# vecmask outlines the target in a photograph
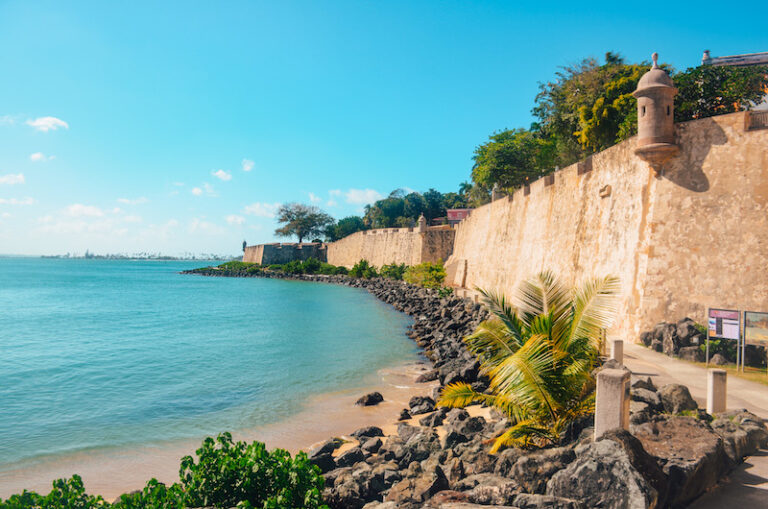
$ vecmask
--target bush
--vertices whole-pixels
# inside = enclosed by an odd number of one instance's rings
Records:
[[[236,272],[246,271],[255,267],[260,267],[259,264],[252,263],[239,261],[232,261],[220,264],[218,267],[221,270]]]
[[[324,480],[318,468],[310,463],[305,453],[301,452],[293,458],[287,451],[279,449],[268,452],[263,443],[234,442],[229,433],[222,433],[215,439],[208,437],[196,452],[197,461],[190,456],[182,458],[179,474],[180,482],[167,486],[154,479],[150,480],[142,491],[123,495],[112,505],[99,496],[86,495],[81,477],[75,475],[70,479],[54,480],[52,492],[45,496],[26,491],[0,502],[0,509],[90,509],[111,507],[117,509],[177,509],[202,506],[276,509],[285,508],[328,509],[321,501]]]
[[[268,269],[272,271],[282,271],[283,269],[283,265],[279,264],[273,264],[268,266]]]
[[[349,270],[349,275],[354,278],[363,278],[368,279],[373,278],[378,276],[378,274],[375,267],[369,264],[368,260],[362,259],[354,265],[352,269]]]
[[[320,264],[320,268],[317,272],[318,274],[329,275],[342,275],[347,274],[347,268],[340,266],[335,266],[324,262]]]
[[[437,292],[438,296],[442,298],[451,296],[453,293],[453,288],[449,287],[442,287],[437,289]]]
[[[408,267],[404,264],[397,264],[393,263],[391,264],[382,266],[380,272],[381,276],[387,278],[395,280],[402,280],[404,274]]]
[[[441,259],[437,262],[425,262],[408,268],[405,272],[403,278],[409,283],[427,288],[440,288],[446,276],[446,272]]]
[[[310,257],[302,263],[302,269],[304,273],[309,274],[316,274],[320,269],[322,265],[320,261],[312,257]]]
[[[302,261],[294,260],[283,265],[282,269],[284,273],[291,274],[303,274],[304,272],[303,265]]]

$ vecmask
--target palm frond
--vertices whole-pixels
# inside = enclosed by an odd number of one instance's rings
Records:
[[[487,399],[488,395],[476,391],[468,384],[460,382],[459,383],[449,384],[442,390],[440,398],[436,405],[452,408],[463,408],[479,400]]]
[[[544,442],[552,442],[552,435],[547,426],[535,420],[530,420],[522,421],[509,428],[495,439],[489,452],[493,454],[497,453],[500,449],[510,447],[518,447],[525,448],[529,446],[532,438],[537,438]]]
[[[573,295],[573,317],[571,327],[571,340],[580,337],[588,337],[596,344],[599,340],[601,330],[609,328],[617,310],[618,301],[617,296],[621,290],[620,279],[614,276],[607,276],[603,278],[597,278],[586,281]]]
[[[476,290],[483,296],[483,303],[495,317],[499,319],[509,330],[511,334],[518,338],[522,337],[523,329],[523,324],[519,318],[517,311],[507,300],[504,295],[496,292],[485,290],[476,286]]]
[[[463,339],[469,351],[483,362],[494,366],[501,359],[512,354],[519,349],[521,339],[510,333],[509,329],[500,321],[495,319],[482,322],[472,334]]]
[[[517,292],[518,308],[520,318],[524,323],[529,324],[533,317],[541,315],[550,315],[555,319],[559,319],[563,314],[567,313],[570,305],[570,293],[568,288],[562,284],[556,276],[550,271],[544,271],[525,281],[521,284]]]

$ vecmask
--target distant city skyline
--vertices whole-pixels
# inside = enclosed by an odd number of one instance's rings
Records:
[[[244,238],[249,244],[276,241],[274,214],[279,203],[296,201],[318,205],[336,218],[361,213],[364,206],[396,189],[454,191],[470,176],[472,150],[496,130],[529,126],[538,83],[553,79],[559,67],[614,50],[630,61],[646,60],[657,50],[661,60],[680,70],[699,65],[704,49],[714,57],[767,51],[765,37],[736,23],[701,23],[701,13],[718,12],[718,4],[703,2],[689,5],[655,2],[641,5],[591,4],[589,10],[571,3],[453,2],[162,2],[107,3],[0,1],[0,65],[6,77],[0,85],[0,254],[125,253],[238,253]]]

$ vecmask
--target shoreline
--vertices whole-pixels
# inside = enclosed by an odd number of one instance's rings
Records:
[[[320,394],[309,398],[298,413],[288,418],[256,428],[231,430],[234,440],[265,442],[268,449],[282,448],[294,455],[300,451],[307,451],[332,436],[349,439],[352,432],[363,426],[395,427],[400,409],[407,407],[410,397],[427,394],[436,386],[436,382],[416,383],[415,378],[429,368],[424,361],[412,361],[377,371],[379,382],[373,385]],[[0,471],[0,498],[6,498],[25,489],[45,494],[49,491],[53,480],[78,474],[82,476],[87,493],[100,495],[110,502],[124,493],[143,488],[147,481],[154,477],[168,484],[177,482],[180,460],[185,455],[193,455],[205,437],[199,437],[166,442],[77,452],[64,455],[23,461],[19,467]],[[359,397],[373,391],[382,392],[385,401],[375,406],[363,407],[353,404]]]

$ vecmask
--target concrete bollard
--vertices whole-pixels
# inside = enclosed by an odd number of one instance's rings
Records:
[[[623,346],[624,344],[623,340],[611,340],[610,353],[610,358],[615,360],[623,365]]]
[[[623,369],[604,369],[598,372],[596,379],[596,387],[594,437],[595,441],[605,433],[615,429],[629,429],[630,381],[630,371]]]
[[[727,371],[713,368],[708,370],[707,401],[707,413],[712,414],[724,412],[726,409],[726,393]]]

